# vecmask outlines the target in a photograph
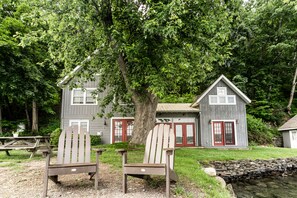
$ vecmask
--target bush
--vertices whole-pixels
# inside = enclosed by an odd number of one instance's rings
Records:
[[[50,139],[51,145],[58,146],[59,139],[60,133],[61,135],[61,130],[60,128],[56,128],[50,135]]]
[[[91,145],[94,146],[101,144],[101,137],[97,135],[92,135],[90,136],[91,140]]]
[[[52,132],[58,128],[60,128],[60,119],[54,118],[50,118],[52,119],[49,119],[48,123],[40,125],[40,128],[38,134],[41,135],[48,135],[52,133]]]
[[[273,138],[274,138],[280,135],[279,134],[278,131],[265,123],[259,118],[255,118],[254,116],[247,114],[247,118],[248,136],[250,144],[251,145],[255,145],[272,144],[273,142]]]

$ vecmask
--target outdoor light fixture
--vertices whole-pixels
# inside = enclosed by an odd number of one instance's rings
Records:
[[[212,120],[209,120],[209,124],[213,123],[212,122]]]
[[[107,126],[106,118],[104,118],[104,125]]]

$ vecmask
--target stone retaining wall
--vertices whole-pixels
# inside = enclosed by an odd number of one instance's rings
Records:
[[[221,177],[228,183],[242,180],[259,178],[274,175],[289,174],[297,172],[297,158],[286,158],[288,159],[283,159],[261,160],[248,160],[228,161],[224,162],[220,161],[214,161],[210,163],[216,170],[216,175]]]

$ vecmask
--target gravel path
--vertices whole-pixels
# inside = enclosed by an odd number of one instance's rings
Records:
[[[165,197],[165,182],[160,182],[162,186],[155,188],[147,185],[145,181],[135,178],[128,177],[128,193],[124,195],[121,191],[121,172],[113,169],[105,164],[100,165],[99,191],[94,191],[94,181],[89,179],[89,177],[85,174],[70,175],[60,176],[59,179],[62,184],[58,186],[49,180],[49,185],[48,196],[51,197],[75,198],[94,197],[111,198],[115,197],[126,198],[160,198]],[[20,168],[14,169],[7,167],[0,167],[0,198],[26,198],[41,197],[43,186],[43,178],[45,162],[43,161],[33,161],[29,163],[21,163]]]

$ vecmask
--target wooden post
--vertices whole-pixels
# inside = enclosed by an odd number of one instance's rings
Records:
[[[124,167],[127,162],[127,152],[124,152],[123,155],[122,160],[123,174],[123,193],[127,193],[127,174],[125,174],[124,169]]]
[[[169,198],[170,196],[170,153],[168,150],[166,153],[166,198]]]
[[[98,183],[99,169],[99,154],[97,151],[96,156],[96,166],[95,181],[95,189],[97,192],[98,188]]]
[[[47,197],[48,181],[48,169],[50,161],[50,157],[49,153],[45,153],[46,157],[45,173],[44,176],[44,183],[43,196],[44,198]]]

